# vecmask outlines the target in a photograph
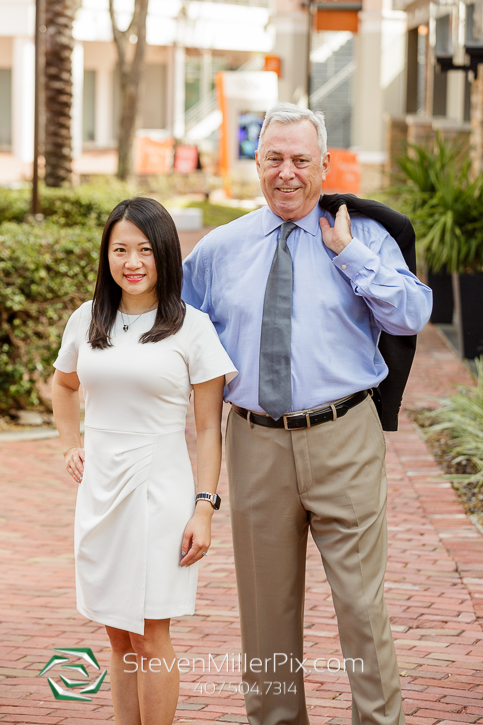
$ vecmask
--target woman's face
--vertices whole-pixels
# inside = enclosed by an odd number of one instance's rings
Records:
[[[121,287],[123,295],[133,296],[139,299],[144,296],[153,303],[156,299],[156,292],[157,272],[151,243],[139,229],[130,221],[124,219],[114,224],[111,231],[108,249],[108,258],[111,274],[115,282]]]

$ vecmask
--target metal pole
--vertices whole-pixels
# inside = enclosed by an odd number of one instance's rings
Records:
[[[32,193],[31,208],[31,212],[34,216],[40,213],[38,193],[38,168],[39,146],[40,87],[40,36],[41,14],[41,0],[36,0],[35,31],[35,85],[34,108],[34,139],[33,162]]]
[[[307,108],[310,108],[311,78],[311,62],[310,58],[311,54],[311,47],[312,27],[313,23],[312,8],[312,0],[307,0],[308,16],[307,43],[306,77],[306,84],[307,104]]]

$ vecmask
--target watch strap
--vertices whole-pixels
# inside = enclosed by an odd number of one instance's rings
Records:
[[[219,510],[221,503],[221,499],[218,494],[214,494],[207,492],[201,492],[196,495],[195,504],[200,500],[205,500],[209,501],[215,510]]]

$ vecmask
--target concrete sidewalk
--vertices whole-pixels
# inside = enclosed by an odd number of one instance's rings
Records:
[[[402,414],[399,432],[387,435],[389,490],[388,518],[390,549],[386,583],[386,597],[394,634],[409,725],[483,723],[483,634],[479,618],[483,617],[483,538],[465,515],[453,491],[409,419]],[[84,619],[75,610],[73,552],[73,521],[76,487],[64,472],[59,440],[0,443],[1,518],[0,571],[0,723],[87,725],[113,720],[108,678],[90,702],[66,702],[55,700],[45,678],[37,675],[54,653],[54,647],[91,647],[102,669],[108,665],[109,650],[104,628]],[[176,723],[246,722],[240,677],[231,657],[240,647],[236,593],[228,513],[226,472],[223,468],[220,490],[224,505],[214,518],[213,545],[200,572],[196,615],[173,621],[172,631],[176,652],[190,661],[199,656],[208,661],[211,653],[210,672],[192,671],[182,675],[181,695]],[[337,671],[336,657],[342,661],[330,593],[316,548],[311,543],[308,559],[306,615],[306,655],[310,664],[317,658],[319,670],[331,657],[330,672],[315,672],[312,664],[306,680],[311,724],[350,725],[350,695],[347,675]],[[417,357],[404,403],[421,406],[430,396],[452,392],[453,384],[470,382],[469,373],[431,325],[421,334]],[[190,417],[188,433],[190,451],[195,458],[193,421]],[[59,683],[59,665],[49,673]],[[229,654],[228,672],[222,658]]]

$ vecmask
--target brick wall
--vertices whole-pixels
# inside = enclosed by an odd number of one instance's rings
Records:
[[[472,147],[471,151],[472,161],[472,170],[474,177],[483,170],[483,65],[478,65],[478,73],[472,84],[471,93],[471,133]]]

